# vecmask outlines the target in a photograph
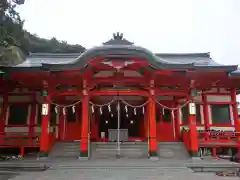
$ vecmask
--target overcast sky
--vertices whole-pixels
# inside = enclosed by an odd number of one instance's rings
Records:
[[[25,19],[25,29],[41,37],[48,38],[55,37],[60,40],[65,40],[70,43],[78,43],[88,48],[94,46],[99,45],[103,42],[111,38],[113,33],[118,31],[123,33],[125,38],[133,42],[137,45],[143,46],[154,52],[164,53],[169,52],[211,52],[212,57],[220,63],[227,64],[240,64],[240,4],[240,0],[117,0],[26,0],[26,3],[18,9],[23,19]]]

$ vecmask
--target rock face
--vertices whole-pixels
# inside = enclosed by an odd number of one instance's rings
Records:
[[[24,53],[21,49],[16,46],[10,46],[6,48],[5,47],[1,47],[0,50],[0,65],[5,66],[14,66],[20,64],[25,61],[27,56]]]

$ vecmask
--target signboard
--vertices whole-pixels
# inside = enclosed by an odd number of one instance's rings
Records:
[[[189,103],[189,114],[192,115],[196,115],[196,107],[195,103]]]
[[[48,115],[48,107],[49,109],[48,105],[49,104],[42,104],[42,115]]]

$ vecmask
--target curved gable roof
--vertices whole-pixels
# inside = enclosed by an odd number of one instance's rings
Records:
[[[88,65],[88,63],[92,58],[99,57],[127,57],[125,58],[138,57],[145,58],[153,68],[158,69],[182,69],[189,70],[187,69],[196,70],[208,70],[212,71],[219,70],[230,72],[236,71],[238,66],[235,65],[229,66],[222,65],[217,63],[210,57],[210,53],[174,53],[159,53],[155,54],[148,50],[142,47],[136,46],[131,42],[123,38],[123,35],[117,32],[112,39],[106,42],[101,46],[92,48],[88,50],[81,54],[73,53],[75,54],[62,54],[40,53],[30,54],[26,61],[18,65],[9,67],[3,67],[3,69],[11,69],[15,71],[53,71],[72,70],[76,69],[83,68]]]

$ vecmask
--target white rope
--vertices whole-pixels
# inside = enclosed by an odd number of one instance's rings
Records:
[[[191,102],[191,100],[189,100],[182,105],[178,107],[174,108],[170,107],[167,106],[162,104],[154,97],[155,102],[161,106],[162,108],[171,110],[175,111],[173,110],[177,110],[181,109]]]
[[[111,104],[116,101],[116,97],[113,98],[115,99],[113,99],[109,102],[105,104],[96,104],[91,101],[89,101],[90,104],[94,106],[99,107],[107,106]]]
[[[76,102],[68,105],[58,104],[51,101],[50,100],[50,104],[52,104],[58,107],[64,107],[65,108],[74,106],[80,103],[82,101],[80,100]]]
[[[135,108],[140,108],[148,104],[149,102],[149,100],[144,103],[141,105],[132,105],[130,104],[121,97],[119,97],[119,101],[120,99],[125,105]]]

